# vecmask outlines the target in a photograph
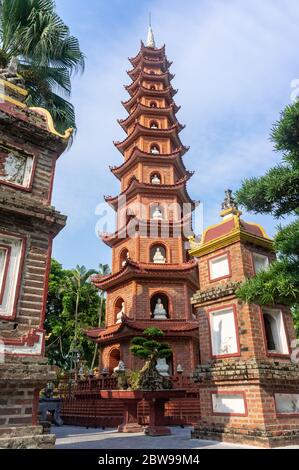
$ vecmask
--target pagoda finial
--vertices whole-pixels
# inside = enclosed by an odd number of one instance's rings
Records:
[[[149,26],[147,40],[146,47],[155,48],[155,41],[153,32],[151,24],[151,13],[149,13]]]
[[[239,211],[238,206],[233,196],[232,191],[231,189],[227,189],[225,192],[225,197],[221,207],[222,210],[220,215],[225,219],[233,215],[238,215],[239,217],[242,213]]]

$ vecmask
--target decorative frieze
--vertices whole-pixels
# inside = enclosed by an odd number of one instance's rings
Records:
[[[195,293],[191,300],[191,304],[198,304],[207,302],[212,300],[216,300],[220,298],[235,294],[236,290],[240,287],[241,282],[229,281],[229,282],[215,286],[205,290],[200,290]]]

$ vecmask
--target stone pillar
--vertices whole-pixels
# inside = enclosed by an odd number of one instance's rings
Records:
[[[48,448],[54,446],[55,436],[42,434],[42,428],[38,424],[38,408],[39,390],[57,376],[45,359],[45,338],[44,323],[48,282],[51,258],[52,240],[65,225],[66,217],[57,212],[51,205],[52,190],[56,160],[65,149],[71,132],[62,135],[55,131],[51,116],[46,110],[39,108],[28,108],[24,103],[27,93],[21,78],[9,68],[0,71],[0,269],[0,448]]]

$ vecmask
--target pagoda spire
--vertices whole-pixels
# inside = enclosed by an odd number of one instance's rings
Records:
[[[151,25],[151,12],[149,15],[149,27],[148,31],[146,47],[155,48],[155,41],[153,31]]]

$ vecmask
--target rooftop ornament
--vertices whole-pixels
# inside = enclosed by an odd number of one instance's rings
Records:
[[[151,25],[151,13],[149,16],[149,25],[148,34],[147,38],[146,47],[153,48],[155,48],[156,47],[155,42],[153,31]]]

